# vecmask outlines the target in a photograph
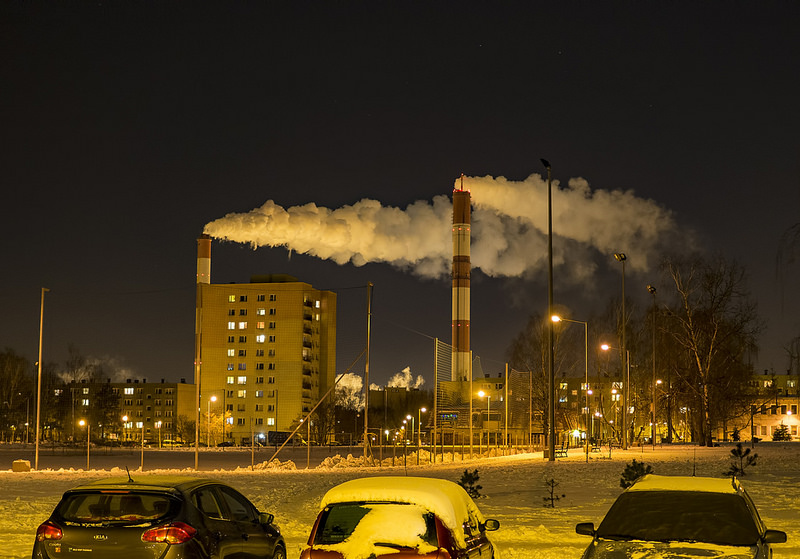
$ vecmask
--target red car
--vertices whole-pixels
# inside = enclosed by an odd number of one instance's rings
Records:
[[[450,481],[420,477],[371,477],[348,481],[330,490],[323,498],[320,511],[300,559],[364,559],[391,554],[391,559],[465,559],[469,557],[494,558],[494,549],[485,532],[499,529],[499,521],[485,518],[473,501],[462,487]]]

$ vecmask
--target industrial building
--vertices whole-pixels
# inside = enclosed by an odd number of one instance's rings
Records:
[[[334,383],[336,355],[336,293],[319,290],[290,276],[277,274],[251,277],[250,283],[213,284],[210,280],[210,237],[203,235],[198,240],[195,380],[198,384],[198,401],[200,412],[224,416],[224,441],[235,444],[249,444],[252,437],[257,443],[271,440],[269,433],[292,431]]]

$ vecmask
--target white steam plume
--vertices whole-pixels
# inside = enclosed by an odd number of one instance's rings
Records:
[[[367,199],[333,210],[312,204],[284,208],[271,201],[247,213],[229,214],[206,225],[205,232],[218,239],[250,244],[254,248],[283,246],[291,251],[358,266],[371,262],[385,262],[427,277],[440,277],[449,273],[452,259],[452,205],[449,197],[441,195],[431,201],[416,201],[404,209],[382,206],[378,201]],[[622,251],[635,256],[627,261],[633,269],[648,270],[660,247],[681,236],[670,212],[651,200],[639,198],[631,191],[592,190],[585,179],[573,178],[565,188],[553,181],[553,222],[554,244],[558,244],[554,264],[564,266],[573,280],[578,281],[593,274],[596,257]],[[472,266],[491,276],[518,276],[547,268],[547,183],[535,173],[523,181],[510,181],[502,177],[465,177],[464,186],[472,192]]]

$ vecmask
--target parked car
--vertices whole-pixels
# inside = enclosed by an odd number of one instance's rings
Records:
[[[66,491],[48,519],[38,527],[32,555],[32,559],[53,559],[79,554],[84,557],[186,559],[213,559],[232,556],[250,559],[286,559],[286,545],[271,513],[261,512],[243,495],[228,485],[209,479],[174,476],[148,476],[138,480],[123,477],[98,480]]]
[[[462,487],[450,481],[420,477],[383,477],[355,478],[328,491],[321,501],[320,510],[300,559],[353,559],[391,555],[391,559],[432,559],[480,557],[484,559],[494,559],[494,549],[485,532],[499,529],[499,521],[492,519],[485,519],[474,502]]]
[[[678,477],[650,475],[643,477],[619,496],[596,530],[591,522],[577,524],[576,533],[593,537],[583,555],[583,559],[598,559],[624,557],[724,557],[728,559],[768,559],[772,557],[770,544],[786,542],[786,532],[766,529],[753,502],[736,478]]]

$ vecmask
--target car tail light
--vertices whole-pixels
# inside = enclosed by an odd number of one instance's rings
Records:
[[[51,540],[60,540],[63,536],[61,528],[51,521],[46,521],[37,528],[36,537],[38,541]]]
[[[142,541],[147,542],[156,542],[174,544],[182,544],[192,539],[196,533],[196,529],[189,525],[181,522],[174,522],[169,524],[159,526],[148,530],[143,533],[141,537]]]

